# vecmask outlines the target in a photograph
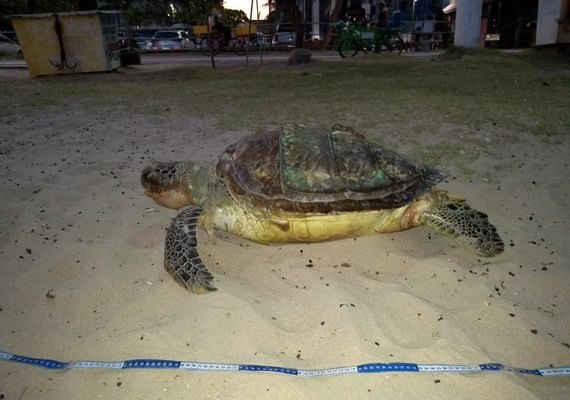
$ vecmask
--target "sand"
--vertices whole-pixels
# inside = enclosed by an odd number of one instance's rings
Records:
[[[436,138],[454,143],[466,154],[477,152],[476,160],[466,166],[457,160],[441,163],[452,175],[468,166],[471,172],[440,186],[470,200],[471,205],[488,214],[507,244],[505,254],[491,260],[474,256],[426,228],[321,244],[258,245],[219,231],[215,245],[201,229],[198,247],[216,278],[217,293],[192,295],[177,285],[163,269],[163,242],[167,225],[177,211],[160,208],[143,196],[138,174],[150,159],[213,161],[228,144],[253,130],[220,131],[214,122],[173,112],[168,116],[148,116],[132,110],[69,104],[67,109],[26,110],[0,120],[1,199],[0,214],[0,350],[60,360],[114,360],[149,358],[271,365],[307,369],[380,362],[475,364],[493,362],[528,368],[570,365],[569,166],[570,142],[567,137],[540,137],[490,126],[483,130],[449,125],[415,137],[416,143],[430,143]],[[229,399],[261,398],[268,399],[570,399],[570,379],[522,376],[510,373],[349,375],[308,379],[275,374],[218,372],[77,370],[60,372],[0,361],[0,397],[6,399]],[[400,136],[386,139],[404,153],[412,149]]]

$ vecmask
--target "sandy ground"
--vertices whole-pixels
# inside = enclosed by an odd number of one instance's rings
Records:
[[[162,268],[165,230],[176,211],[158,207],[143,195],[139,182],[140,171],[150,159],[213,161],[227,145],[250,131],[218,131],[212,122],[174,113],[160,118],[108,108],[89,109],[72,103],[67,110],[27,110],[0,120],[1,199],[0,214],[0,350],[21,354],[65,360],[115,360],[146,358],[265,364],[308,369],[378,362],[477,364],[493,361],[520,367],[534,368],[570,365],[569,168],[570,140],[557,137],[542,138],[519,132],[441,126],[441,131],[417,135],[419,145],[438,138],[456,143],[466,153],[477,151],[479,156],[469,167],[475,172],[471,178],[448,180],[442,187],[467,198],[474,207],[488,213],[506,242],[506,254],[488,261],[468,253],[426,228],[315,245],[259,245],[219,232],[216,245],[200,230],[199,249],[216,278],[217,292],[205,295],[188,294]],[[570,399],[570,379],[530,377],[511,374],[406,374],[356,375],[307,379],[279,375],[218,372],[76,370],[56,372],[0,361],[0,396],[4,399],[179,399],[256,398],[279,399]],[[462,166],[444,162],[452,174]]]

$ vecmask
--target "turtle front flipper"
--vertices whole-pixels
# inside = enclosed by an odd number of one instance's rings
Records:
[[[197,229],[198,223],[202,210],[198,207],[194,206],[190,206],[178,214],[173,220],[167,231],[165,247],[165,268],[174,279],[189,290],[195,292],[202,292],[218,290],[213,286],[213,276],[204,264],[199,255],[197,248]]]
[[[447,200],[445,201],[436,201],[427,209],[422,214],[422,222],[437,231],[449,237],[462,246],[472,251],[481,256],[488,257],[496,256],[504,251],[504,243],[497,232],[496,228],[489,222],[487,215],[472,208],[464,202],[460,201]]]

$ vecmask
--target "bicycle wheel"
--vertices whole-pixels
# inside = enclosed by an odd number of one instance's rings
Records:
[[[210,54],[215,55],[216,55],[221,51],[221,47],[222,47],[219,41],[216,37],[212,36],[209,37],[207,36],[200,41],[200,48],[204,55],[205,55],[209,56]]]
[[[241,38],[234,38],[232,41],[232,48],[235,52],[237,55],[241,56],[245,55],[247,50],[246,48],[247,44],[245,39]]]
[[[404,41],[400,35],[399,33],[393,33],[389,38],[389,40],[391,51],[395,51],[399,54],[401,54],[404,48]]]
[[[344,37],[340,39],[338,46],[338,51],[341,57],[346,58],[354,57],[358,51],[358,44],[353,37],[347,36],[349,37]]]
[[[404,45],[404,41],[398,33],[387,33],[379,38],[376,44],[377,51],[387,51],[391,52],[394,51],[399,54],[403,51]]]

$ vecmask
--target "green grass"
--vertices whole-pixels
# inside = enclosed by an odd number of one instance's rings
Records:
[[[417,120],[419,129],[431,129],[442,122],[475,127],[492,121],[514,130],[523,130],[543,135],[564,134],[570,131],[570,115],[566,110],[570,100],[570,73],[567,59],[534,53],[508,54],[491,51],[461,52],[455,51],[432,61],[419,60],[408,57],[376,56],[362,56],[338,62],[319,62],[300,68],[277,64],[258,65],[253,61],[251,67],[221,66],[215,71],[208,67],[190,67],[164,71],[138,72],[131,71],[105,74],[37,78],[10,82],[3,93],[2,112],[9,113],[24,106],[59,106],[67,103],[88,102],[95,105],[108,104],[112,105],[129,104],[144,112],[159,114],[169,107],[181,112],[201,116],[215,116],[221,128],[248,127],[294,121],[329,125],[334,121],[355,123],[364,129],[384,124],[393,127],[403,123],[413,128]]]
[[[214,71],[208,66],[196,66],[162,70],[123,69],[113,73],[55,76],[31,79],[17,79],[0,76],[0,85],[3,89],[0,105],[0,118],[15,115],[25,116],[47,109],[64,111],[68,108],[105,109],[109,107],[124,111],[126,118],[138,114],[165,119],[174,113],[207,119],[219,129],[262,129],[267,126],[290,122],[302,122],[308,125],[326,127],[339,123],[353,126],[370,137],[412,157],[466,178],[494,179],[489,169],[478,167],[477,162],[482,155],[490,155],[497,161],[493,173],[509,173],[512,161],[501,159],[511,144],[516,143],[520,132],[537,135],[548,141],[560,140],[570,132],[570,60],[565,57],[530,50],[514,54],[485,50],[470,51],[455,49],[431,60],[399,56],[371,55],[336,61],[317,61],[301,68],[272,63],[259,65],[254,58],[250,66],[220,65]]]

